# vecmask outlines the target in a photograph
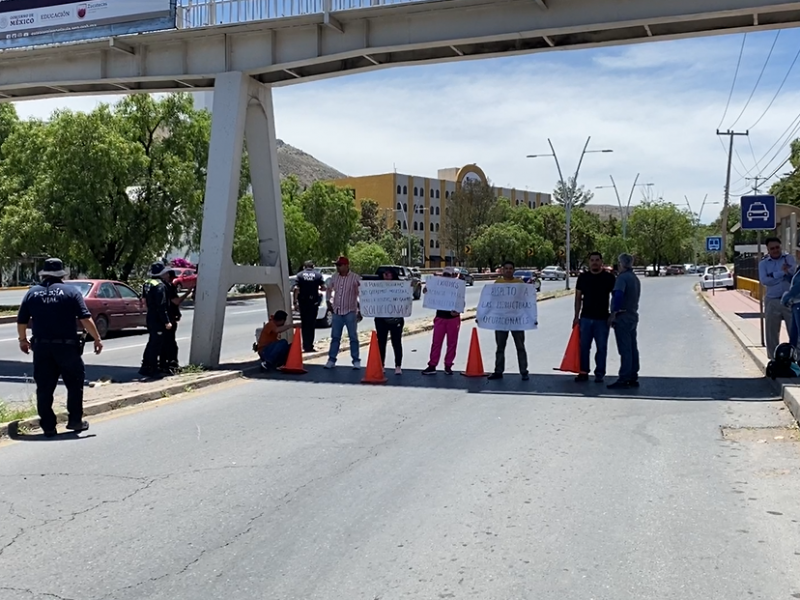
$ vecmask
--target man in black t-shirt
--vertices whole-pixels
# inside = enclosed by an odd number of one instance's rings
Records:
[[[324,278],[320,272],[315,270],[313,261],[306,261],[304,268],[296,277],[297,282],[294,292],[294,300],[300,314],[303,348],[303,352],[314,352],[315,331],[319,306],[321,302],[320,290],[325,290]]]
[[[595,381],[599,383],[603,382],[606,371],[607,348],[609,333],[610,299],[615,283],[615,276],[604,268],[602,256],[600,252],[592,252],[589,256],[589,270],[580,274],[576,283],[574,320],[572,325],[578,325],[580,332],[580,372],[574,380],[581,382],[588,381],[589,375],[591,347],[593,340],[596,348],[595,361]]]

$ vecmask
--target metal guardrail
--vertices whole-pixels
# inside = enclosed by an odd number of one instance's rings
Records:
[[[424,1],[422,0],[177,0],[177,26],[182,29],[204,27],[216,25],[233,24],[297,16],[310,15],[375,7],[396,5]]]
[[[753,299],[760,300],[761,291],[762,289],[759,281],[741,276],[736,276],[736,289],[748,292]]]

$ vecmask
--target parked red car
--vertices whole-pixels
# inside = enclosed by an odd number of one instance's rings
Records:
[[[173,268],[172,270],[176,273],[176,277],[173,283],[179,292],[185,290],[192,290],[196,288],[197,276],[196,270],[187,268]]]
[[[77,287],[83,296],[87,307],[96,325],[101,338],[105,338],[109,331],[116,331],[124,329],[145,327],[147,310],[145,301],[139,294],[126,284],[119,282],[107,280],[90,280],[66,280],[64,283]]]

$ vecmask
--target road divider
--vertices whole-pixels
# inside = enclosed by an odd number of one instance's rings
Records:
[[[181,394],[223,383],[260,372],[259,361],[250,356],[227,362],[222,369],[181,374],[154,381],[138,381],[127,383],[116,383],[109,381],[92,382],[85,394],[84,414],[89,417],[137,405],[169,398]],[[39,420],[37,416],[25,419],[0,424],[0,439],[14,436],[21,431],[39,431]],[[412,323],[405,328],[403,336],[417,335],[433,330],[432,319]],[[572,290],[560,290],[552,292],[544,292],[537,297],[539,302],[572,295]],[[462,322],[476,319],[477,308],[466,309],[461,316]],[[368,346],[372,331],[359,332],[359,342],[361,347]],[[303,356],[304,361],[327,357],[328,351],[319,351]],[[64,409],[56,411],[58,423],[66,423],[68,415]],[[349,353],[349,348],[343,346],[341,354]]]

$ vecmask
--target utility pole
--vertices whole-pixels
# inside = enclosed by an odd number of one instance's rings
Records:
[[[760,332],[760,337],[761,345],[765,347],[764,300],[763,287],[759,280],[759,304],[760,308],[759,312]],[[759,264],[762,258],[762,230],[757,230],[757,265]],[[760,195],[759,190],[760,187],[759,180],[763,182],[767,179],[757,176],[756,176],[752,178],[746,178],[747,181],[753,181],[753,191],[755,195]]]
[[[749,136],[749,131],[741,132],[737,132],[729,130],[724,132],[717,130],[717,136],[729,136],[729,145],[726,180],[721,224],[722,250],[720,253],[720,264],[726,262],[727,252],[728,218],[730,191],[732,160],[734,141],[735,136]]]

